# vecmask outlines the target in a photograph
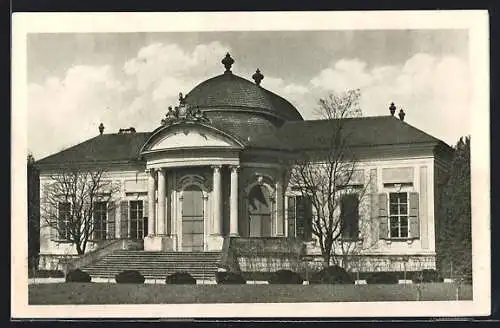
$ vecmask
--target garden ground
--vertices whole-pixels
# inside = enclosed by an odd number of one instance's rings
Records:
[[[56,283],[52,284],[35,284],[29,285],[29,305],[92,304],[164,304],[187,303],[278,303],[306,302],[377,301],[437,301],[456,300],[456,284],[450,283],[430,283],[418,285],[413,284],[403,285],[399,284],[395,285],[167,285],[99,283]],[[472,300],[472,285],[462,285],[459,291],[459,300]]]

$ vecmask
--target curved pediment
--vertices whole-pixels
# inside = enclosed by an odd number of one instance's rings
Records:
[[[200,124],[173,124],[175,125],[166,126],[153,134],[143,147],[142,152],[153,152],[165,150],[183,149],[190,148],[196,149],[211,148],[241,148],[242,146],[237,139],[215,128]]]

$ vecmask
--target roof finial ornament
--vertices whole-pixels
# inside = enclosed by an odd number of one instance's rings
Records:
[[[234,60],[229,53],[226,53],[226,55],[222,61],[221,62],[225,67],[226,70],[225,73],[231,73],[231,67],[234,62]]]
[[[186,97],[182,95],[184,94],[181,91],[179,94],[179,104],[181,105],[185,105],[185,103]]]
[[[398,115],[399,115],[400,120],[403,121],[404,121],[405,113],[402,108],[401,108]]]
[[[394,116],[396,110],[396,106],[395,106],[394,102],[391,102],[391,103],[389,107],[389,111],[390,109],[391,116]]]
[[[252,77],[257,85],[260,85],[261,81],[264,79],[264,75],[262,74],[258,68],[257,68],[256,72],[252,75]]]
[[[98,128],[99,130],[100,135],[102,135],[105,127],[104,126],[102,122],[101,122]]]

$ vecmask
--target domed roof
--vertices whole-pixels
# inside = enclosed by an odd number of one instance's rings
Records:
[[[260,86],[260,79],[255,83],[233,74],[229,69],[231,65],[226,63],[226,71],[222,74],[202,82],[189,92],[186,96],[185,100],[188,105],[199,108],[205,112],[217,111],[218,112],[248,112],[266,115],[285,121],[291,121],[304,120],[297,109],[287,100]]]

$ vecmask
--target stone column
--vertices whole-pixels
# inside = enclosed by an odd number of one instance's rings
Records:
[[[238,174],[239,166],[231,166],[231,175],[230,198],[230,236],[239,236],[238,229]]]
[[[157,223],[158,221],[157,229],[158,227],[157,235],[165,235],[165,223],[166,201],[166,173],[164,169],[159,169],[158,172],[158,214]]]
[[[222,199],[221,176],[221,166],[212,166],[213,172],[213,222],[214,226],[212,228],[213,234],[220,235],[222,234]]]
[[[284,185],[283,187],[284,182],[283,175],[281,171],[280,172],[277,180],[276,187],[276,226],[275,235],[278,237],[284,236]]]
[[[146,172],[148,175],[148,232],[148,236],[152,236],[155,235],[156,209],[156,194],[155,196],[156,191],[155,180],[155,169],[147,169]]]

